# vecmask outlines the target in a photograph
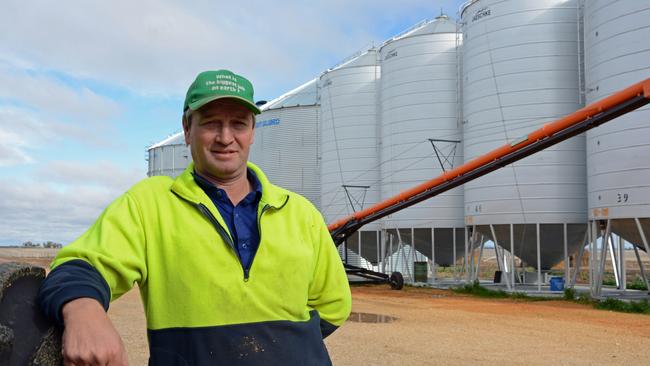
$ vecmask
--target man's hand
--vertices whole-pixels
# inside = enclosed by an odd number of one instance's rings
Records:
[[[62,351],[65,366],[84,366],[89,365],[96,366],[124,366],[128,365],[127,355],[121,339],[100,303],[94,299],[88,298],[79,298],[66,303],[62,309],[64,324],[64,330],[62,344]]]

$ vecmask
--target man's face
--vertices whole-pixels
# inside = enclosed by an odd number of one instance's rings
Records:
[[[246,173],[246,164],[253,139],[254,125],[253,113],[241,104],[231,99],[220,99],[209,103],[192,113],[191,119],[183,122],[185,141],[189,145],[197,173],[211,180],[227,181]]]

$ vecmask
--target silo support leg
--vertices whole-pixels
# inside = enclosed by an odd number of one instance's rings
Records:
[[[467,264],[469,247],[469,233],[467,229],[467,226],[465,226],[465,234],[464,238],[465,244],[465,253],[463,253],[463,271],[465,274],[465,278],[469,279],[469,272]]]
[[[513,224],[509,224],[510,232],[510,250],[511,274],[511,282],[513,287],[513,291],[516,288],[515,275],[517,271],[515,264],[514,243],[514,235]]]
[[[568,249],[569,243],[568,245],[569,240],[567,237],[567,225],[565,222],[562,228],[563,229],[564,249],[564,283],[568,284],[571,273],[570,274],[571,269],[569,261],[569,247]]]
[[[361,246],[361,232],[359,231],[357,231],[358,240],[357,244],[358,248],[358,253],[360,258],[360,262],[363,257]],[[369,263],[370,262],[366,262],[365,264],[367,270],[368,268],[367,267]],[[359,267],[361,264],[362,263],[359,263]]]
[[[638,218],[636,218],[634,219],[639,232],[643,243],[647,254],[650,255],[650,247],[648,243],[648,241],[645,235],[644,231]]]
[[[385,259],[384,255],[385,251],[385,244],[383,241],[383,235],[381,240],[378,242],[378,246],[379,250],[377,258],[378,258],[378,263],[379,271],[382,273],[386,273],[385,270]]]
[[[502,278],[505,279],[506,285],[508,290],[511,291],[512,289],[511,287],[509,274],[507,270],[506,271],[506,266],[504,260],[503,253],[503,249],[499,250],[500,246],[492,224],[490,224],[490,228],[492,236],[493,241],[495,246],[495,254],[497,258],[497,263],[499,267],[502,272]]]
[[[597,249],[596,245],[598,234],[598,229],[596,221],[591,221],[589,231],[589,249],[590,253],[589,260],[589,279],[591,295],[592,297],[596,296],[595,290],[596,286],[596,263],[597,255],[596,257]]]
[[[505,252],[506,252],[504,248],[498,245],[499,249],[499,253],[498,253],[500,260],[501,263],[502,277],[505,281],[507,289],[512,292],[512,286],[510,280],[510,273],[507,262]]]
[[[583,256],[584,255],[585,247],[591,243],[587,242],[588,238],[588,229],[586,233],[585,231],[585,237],[583,240],[579,253],[577,257],[573,275],[571,278],[571,280],[568,284],[568,288],[572,288],[576,285],[577,277],[581,269],[581,265]]]
[[[627,271],[625,257],[625,250],[623,238],[617,235],[618,253],[619,266],[620,288],[625,292],[627,288]]]
[[[376,257],[377,262],[376,266],[378,272],[384,273],[382,267],[381,268],[383,259],[382,257],[384,248],[383,241],[383,237],[381,229],[376,232],[377,237],[376,238]]]
[[[602,283],[604,276],[605,266],[610,237],[611,229],[611,221],[607,219],[607,223],[605,233],[602,238],[601,247],[601,253],[600,258],[599,256],[600,261],[597,274],[597,280],[595,285],[596,287],[596,295],[601,297]]]
[[[392,234],[388,234],[387,238],[389,239],[389,252],[387,253],[390,253],[387,258],[388,266],[389,264],[389,270],[392,272],[390,273],[394,272],[393,266],[392,263],[393,262],[392,257],[393,252],[392,250],[393,236]]]
[[[477,247],[479,240],[479,236],[475,229],[472,237],[470,253],[471,253],[470,261],[470,265],[471,275],[470,279],[472,282],[476,280],[477,275],[476,274],[476,259],[474,255],[474,253],[477,248]]]
[[[640,272],[649,294],[650,294],[650,284],[647,277],[645,273],[645,270],[636,245],[633,245],[634,250],[638,265],[639,265]]]
[[[415,282],[415,262],[417,258],[416,259],[415,247],[415,243],[414,228],[411,228],[411,244],[410,242],[411,248],[411,265],[413,269],[413,274],[412,281]]]
[[[458,281],[459,274],[457,268],[456,246],[456,228],[452,228],[452,234],[453,238],[452,243],[453,244],[452,249],[453,265],[454,281]]]
[[[647,238],[646,237],[644,231],[638,218],[635,218],[635,222],[641,238],[646,251],[646,254],[650,255],[650,249]],[[648,285],[648,280],[644,273],[643,277],[649,292],[650,294],[650,285]],[[642,268],[642,274],[643,272],[643,268],[641,260],[640,262],[640,258],[637,253],[637,256],[639,259],[640,268]],[[635,248],[636,250],[636,245]]]
[[[432,268],[432,279],[434,283],[436,281],[437,273],[437,268],[435,258],[435,232],[434,228],[431,228],[431,250],[432,254],[431,258]]]
[[[480,265],[481,263],[483,252],[485,242],[483,236],[481,235],[480,241],[481,241],[479,254],[476,265],[475,276],[474,281],[477,281],[479,278]]]
[[[614,273],[615,281],[617,289],[621,289],[620,272],[620,265],[617,251],[617,247],[614,246],[614,241],[611,237],[607,242],[609,249],[610,259],[612,263],[612,268]]]
[[[540,224],[536,222],[536,231],[537,253],[537,261],[538,283],[538,292],[541,292],[542,279],[541,272],[541,258],[540,237]]]
[[[467,252],[468,259],[467,260],[467,280],[471,282],[472,281],[474,281],[474,261],[475,263],[474,256],[475,245],[476,239],[475,228],[473,228],[472,234],[469,238],[469,248]]]

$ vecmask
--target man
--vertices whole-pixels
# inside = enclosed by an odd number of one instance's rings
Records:
[[[138,283],[147,319],[151,365],[322,365],[331,363],[322,340],[343,323],[349,314],[351,303],[350,293],[344,269],[321,216],[305,198],[271,184],[260,169],[247,161],[255,124],[254,114],[260,113],[253,100],[253,87],[248,80],[227,70],[200,73],[186,94],[183,119],[185,142],[190,145],[193,161],[178,178],[152,177],[141,181],[107,207],[94,225],[76,241],[60,250],[52,265],[52,271],[41,288],[40,301],[45,313],[64,326],[63,345],[64,361],[70,365],[122,365],[128,362],[121,340],[105,313],[110,302]]]

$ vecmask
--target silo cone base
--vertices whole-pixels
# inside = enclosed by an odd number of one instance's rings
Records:
[[[0,264],[0,365],[58,366],[62,364],[61,349],[61,332],[42,315],[37,303],[37,296],[41,283],[45,276],[45,269],[38,267],[16,263]]]

